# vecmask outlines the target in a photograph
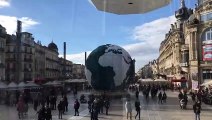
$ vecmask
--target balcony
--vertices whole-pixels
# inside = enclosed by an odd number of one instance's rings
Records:
[[[15,68],[6,68],[6,72],[15,72],[16,71]]]
[[[24,61],[27,62],[33,62],[32,58],[24,58]]]
[[[15,62],[17,60],[14,58],[6,58],[6,61]]]
[[[185,51],[189,50],[189,46],[187,45],[182,45],[181,47],[181,51]]]
[[[5,49],[4,48],[0,48],[0,51],[3,52],[4,52]]]
[[[5,65],[2,63],[0,63],[0,68],[5,68]]]
[[[24,68],[24,72],[32,72],[32,69],[30,68]]]

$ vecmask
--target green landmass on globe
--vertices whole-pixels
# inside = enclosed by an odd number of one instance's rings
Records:
[[[132,79],[134,74],[133,72],[134,66],[133,67],[133,62],[128,52],[122,48],[118,46],[109,44],[104,45],[100,46],[91,52],[86,61],[86,67],[85,71],[86,77],[89,82],[94,89],[97,90],[122,90],[127,86],[125,85],[129,84]]]

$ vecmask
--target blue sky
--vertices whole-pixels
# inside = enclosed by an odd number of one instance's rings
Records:
[[[158,58],[158,50],[160,42],[164,39],[165,34],[170,28],[170,23],[175,22],[174,13],[179,7],[181,0],[173,0],[171,4],[167,6],[150,12],[145,14],[123,15],[118,15],[99,11],[86,0],[0,0],[0,24],[7,28],[7,32],[10,34],[14,33],[16,28],[16,19],[21,19],[24,23],[23,30],[32,33],[36,41],[40,40],[43,45],[48,45],[53,40],[58,46],[60,55],[62,52],[63,42],[67,42],[67,58],[76,63],[83,63],[84,59],[83,52],[87,51],[91,51],[100,45],[109,43],[118,45],[123,47],[131,54],[132,58],[136,58],[136,71],[149,61]],[[197,0],[186,0],[186,6],[193,8]]]

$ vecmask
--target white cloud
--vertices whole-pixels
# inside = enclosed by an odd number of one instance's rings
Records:
[[[162,40],[164,40],[164,37],[167,32],[168,32],[171,27],[170,23],[171,24],[172,24],[176,21],[175,16],[168,16],[170,17],[161,18],[148,23],[142,24],[144,25],[136,26],[133,30],[133,36],[132,34],[133,39],[134,39],[138,41],[145,42],[145,43],[154,47],[158,48]]]
[[[130,44],[122,46],[120,47],[122,47],[128,51],[132,58],[136,60],[136,71],[140,70],[139,69],[150,61],[156,59],[159,55],[159,48],[161,41],[163,41],[165,37],[165,35],[169,30],[171,27],[170,23],[171,24],[172,24],[176,21],[174,16],[168,16],[170,17],[162,18],[158,19],[148,23],[146,23],[142,25],[134,27],[134,29],[132,29],[132,38],[138,42],[134,44]],[[84,53],[76,53],[78,54],[73,54],[67,55],[67,59],[72,61],[75,63],[85,64],[84,63]],[[91,51],[87,52],[90,53],[90,52]]]
[[[27,31],[28,29],[32,28],[32,26],[39,24],[38,22],[30,18],[26,17],[16,18],[18,17],[12,16],[0,15],[0,24],[4,27],[6,28],[8,34],[14,34],[16,31],[17,24],[17,20],[23,21],[22,22],[22,29],[23,31]]]
[[[85,62],[85,52],[81,52],[83,53],[69,54],[67,54],[66,57],[66,59],[78,64],[84,64]],[[91,52],[92,51],[87,51],[87,58],[88,56]],[[59,57],[63,57],[63,55],[59,55]]]
[[[0,0],[0,8],[7,7],[11,6],[10,5],[10,0]]]

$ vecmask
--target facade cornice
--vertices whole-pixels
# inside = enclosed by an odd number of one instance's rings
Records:
[[[202,13],[207,12],[212,10],[212,1],[209,1],[201,5],[197,8],[196,7],[196,11],[199,13]]]

